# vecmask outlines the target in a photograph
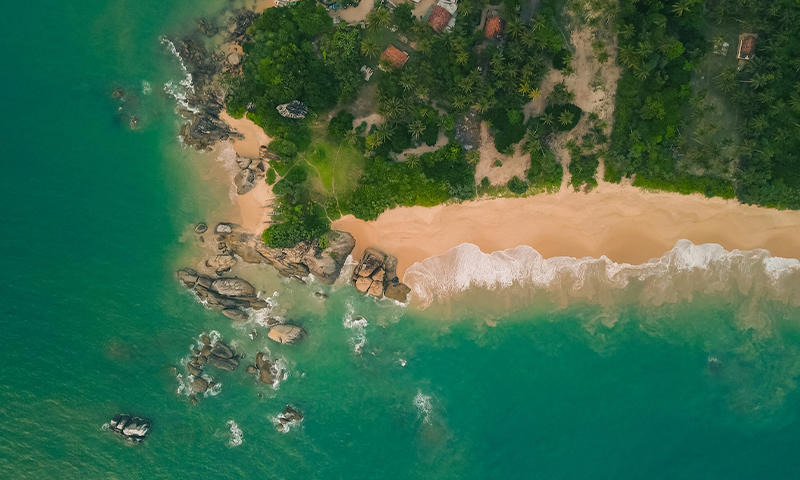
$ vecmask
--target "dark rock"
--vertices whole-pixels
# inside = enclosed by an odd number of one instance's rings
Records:
[[[202,335],[200,338],[202,344],[205,345],[210,345],[211,343],[210,337],[209,337],[206,335]]]
[[[209,268],[217,272],[229,271],[235,264],[236,260],[234,256],[230,254],[218,254],[206,260],[205,265]]]
[[[249,315],[245,312],[237,308],[227,308],[222,310],[222,314],[234,321],[241,322],[245,322],[249,320]]]
[[[207,381],[201,377],[197,376],[192,382],[192,388],[193,392],[198,393],[203,393],[207,391],[209,387],[209,385]]]
[[[193,288],[198,280],[198,275],[196,271],[192,269],[188,268],[183,268],[185,269],[178,270],[176,274],[177,278],[188,288]]]
[[[384,296],[402,303],[408,302],[408,295],[411,290],[408,286],[402,283],[396,282],[398,283],[392,283],[388,286],[384,292]]]
[[[203,19],[198,19],[198,28],[205,36],[212,37],[218,33],[219,29],[214,26],[209,22]]]
[[[323,292],[314,292],[313,296],[319,299],[324,300],[328,298],[328,295]]]
[[[229,371],[233,371],[238,367],[239,363],[236,358],[224,358],[213,355],[208,356],[208,363],[213,366],[220,369]]]
[[[231,348],[224,343],[219,341],[212,346],[211,355],[225,359],[229,359],[233,357],[234,353]]]
[[[237,189],[237,195],[243,195],[249,192],[255,188],[255,174],[252,170],[248,169],[243,169],[236,175],[234,179],[234,183]]]
[[[109,423],[110,430],[116,433],[130,441],[138,443],[142,441],[148,436],[152,422],[144,418],[123,414],[117,414]]]
[[[204,345],[200,351],[199,355],[204,357],[208,357],[211,354],[212,348],[210,345]]]
[[[194,232],[197,234],[201,234],[205,233],[208,229],[207,223],[201,222],[196,225]]]
[[[187,365],[187,371],[191,374],[197,377],[199,377],[200,374],[201,376],[201,371],[199,367],[199,366],[190,363],[188,364]]]
[[[200,366],[205,365],[207,362],[207,357],[202,355],[197,357],[196,358],[195,363]]]

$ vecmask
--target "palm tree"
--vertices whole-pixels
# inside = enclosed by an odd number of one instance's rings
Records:
[[[379,46],[376,41],[372,38],[367,37],[361,43],[361,53],[366,57],[371,58],[375,58],[380,52]]]
[[[432,47],[432,44],[430,40],[426,39],[422,39],[418,41],[417,46],[417,50],[422,53],[426,53],[430,51]]]
[[[523,34],[525,31],[524,25],[522,23],[518,18],[511,18],[507,23],[506,30],[512,38],[516,38]]]
[[[541,96],[541,91],[539,88],[535,88],[533,89],[532,89],[528,92],[528,96],[531,100],[535,100]]]
[[[554,120],[553,118],[553,114],[551,113],[547,113],[542,116],[542,123],[548,126],[552,125]]]
[[[504,59],[503,58],[502,53],[498,53],[494,55],[490,61],[490,64],[494,70],[498,70],[503,64]]]
[[[535,27],[534,30],[527,30],[522,36],[520,40],[524,46],[530,48],[534,46],[536,42],[536,36],[534,32]]]
[[[399,83],[402,87],[406,91],[410,90],[414,88],[416,82],[414,73],[410,70],[406,70],[402,72]]]
[[[466,93],[471,93],[473,90],[474,85],[473,82],[472,78],[468,76],[461,79],[458,83],[459,89]]]
[[[679,0],[677,3],[673,4],[672,9],[673,13],[677,14],[678,16],[682,16],[683,14],[691,11],[691,7],[695,4],[694,0]]]
[[[373,29],[380,28],[384,28],[388,27],[391,21],[392,16],[388,9],[381,7],[371,12],[367,17],[367,21],[369,28]]]
[[[467,102],[466,98],[462,95],[456,95],[453,100],[453,106],[457,109],[462,109],[466,107],[467,106]]]
[[[529,86],[528,82],[521,82],[517,92],[523,95],[528,95],[531,90],[530,86]]]
[[[430,27],[427,23],[418,20],[414,22],[411,28],[412,32],[418,37],[422,37],[430,31]]]
[[[405,162],[408,167],[413,169],[417,167],[419,163],[419,155],[411,153],[406,156]]]
[[[465,52],[461,51],[461,52],[456,53],[456,58],[455,56],[456,63],[463,66],[464,65],[468,62],[469,58],[468,54]]]
[[[423,134],[426,129],[426,124],[420,120],[414,120],[409,126],[409,132],[416,138]]]
[[[571,124],[574,119],[574,115],[572,112],[565,110],[559,115],[559,119],[558,119],[560,124],[565,127]]]
[[[485,113],[490,107],[490,102],[486,98],[482,98],[477,102],[476,106],[476,110],[480,113]]]
[[[480,160],[480,152],[477,150],[473,149],[466,152],[466,157],[468,164],[472,165],[476,165]]]
[[[374,134],[380,142],[378,145],[382,144],[387,140],[391,138],[393,134],[393,129],[388,123],[383,123],[377,126]]]
[[[461,1],[457,7],[457,13],[462,16],[468,16],[473,13],[474,9],[473,3],[469,1]]]
[[[800,92],[793,92],[791,95],[788,103],[792,110],[797,113],[800,113]]]
[[[395,118],[403,113],[404,107],[402,100],[398,97],[393,97],[386,99],[383,103],[379,105],[379,111],[388,118]]]

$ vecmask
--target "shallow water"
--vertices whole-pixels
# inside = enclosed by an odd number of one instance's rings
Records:
[[[586,281],[604,295],[563,295],[529,285],[493,290],[470,284],[454,298],[422,311],[358,296],[348,287],[289,283],[265,268],[245,267],[239,271],[275,300],[275,312],[303,325],[311,335],[295,347],[271,344],[264,329],[254,341],[247,337],[254,324],[234,326],[218,313],[204,310],[173,278],[174,269],[195,262],[199,251],[189,230],[197,220],[216,220],[229,208],[224,168],[210,155],[183,150],[178,142],[174,99],[164,93],[163,84],[185,78],[178,63],[158,37],[193,27],[195,17],[217,11],[225,2],[92,1],[75,4],[10,5],[1,20],[8,71],[0,76],[3,111],[0,121],[4,150],[0,192],[4,231],[0,240],[6,284],[0,291],[5,367],[0,374],[0,470],[3,478],[183,478],[208,475],[242,478],[793,478],[800,466],[797,380],[800,366],[796,278],[786,277],[780,296],[763,276],[746,285],[721,269],[694,276],[660,301],[642,301],[649,288],[637,279],[612,291]],[[185,359],[201,333],[214,331],[246,355],[243,364],[265,349],[288,370],[277,389],[259,385],[240,368],[234,373],[207,371],[222,384],[217,394],[192,405],[187,395],[178,392]],[[154,420],[152,436],[141,445],[128,445],[101,427],[117,412],[137,414]],[[305,412],[305,420],[284,434],[277,431],[272,420],[289,402]],[[123,109],[142,118],[142,129],[131,133],[109,93],[119,85],[131,94]],[[312,297],[318,289],[331,294],[325,302]]]

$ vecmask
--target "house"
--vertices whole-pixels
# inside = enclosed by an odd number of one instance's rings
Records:
[[[297,119],[305,118],[308,112],[308,108],[301,102],[297,100],[284,104],[280,105],[279,104],[276,108],[281,115],[286,118],[290,118]]]
[[[398,69],[402,68],[407,61],[409,56],[408,53],[398,49],[390,44],[381,56],[381,60],[388,60],[394,67]]]
[[[484,33],[486,38],[490,38],[499,39],[503,34],[505,25],[505,21],[498,16],[494,15],[487,18],[486,23],[484,29]]]
[[[744,61],[752,59],[755,55],[757,34],[744,33],[739,36],[739,44],[737,54],[737,59],[739,60],[742,65]]]
[[[441,33],[446,30],[453,16],[449,11],[442,6],[437,4],[432,9],[428,17],[427,22],[436,32]]]

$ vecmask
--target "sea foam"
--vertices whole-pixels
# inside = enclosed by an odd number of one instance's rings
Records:
[[[167,44],[170,51],[178,60],[184,77],[177,83],[171,80],[164,85],[164,91],[171,96],[176,99],[179,107],[193,113],[199,113],[199,109],[190,106],[188,102],[188,95],[195,92],[192,75],[188,70],[184,61],[173,42],[163,36],[159,38],[162,44]]]
[[[412,288],[412,296],[424,309],[435,299],[442,301],[469,288],[478,287],[492,290],[517,286],[547,293],[554,301],[563,304],[574,298],[606,304],[615,304],[620,291],[636,285],[637,301],[653,305],[692,299],[694,293],[717,294],[735,290],[743,294],[763,295],[773,299],[800,305],[800,260],[774,257],[765,249],[728,251],[718,244],[694,244],[687,240],[679,240],[674,248],[660,257],[638,265],[614,262],[607,258],[544,257],[532,247],[526,246],[490,253],[483,253],[478,246],[466,243],[453,248],[443,255],[434,256],[411,266],[405,273],[404,282]]]

